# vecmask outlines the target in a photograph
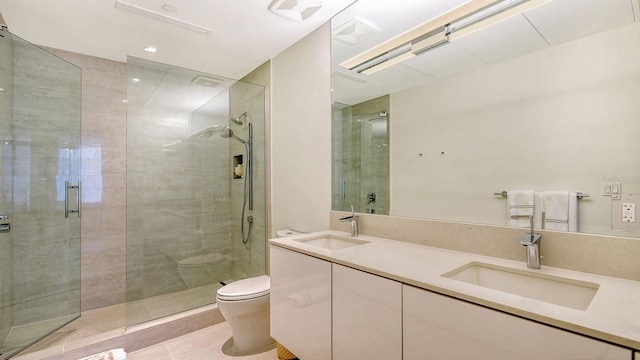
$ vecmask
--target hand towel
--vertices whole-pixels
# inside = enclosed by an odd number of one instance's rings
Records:
[[[569,220],[568,218],[569,227],[568,232],[578,232],[578,200],[577,193],[571,192],[569,195]]]
[[[509,226],[526,228],[530,227],[530,217],[534,215],[534,190],[517,190],[515,191],[508,191],[507,196],[508,210]]]
[[[543,195],[545,218],[544,229],[548,230],[569,231],[569,192],[563,191],[545,191]]]
[[[544,218],[543,214],[544,210],[544,201],[543,192],[534,192],[534,228],[539,229],[543,229],[543,225]]]

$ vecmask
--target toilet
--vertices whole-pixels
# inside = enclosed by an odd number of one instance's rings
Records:
[[[235,281],[218,289],[216,298],[219,310],[231,328],[232,338],[222,347],[225,354],[234,356],[254,354],[268,350],[275,347],[275,342],[270,336],[270,278],[266,275],[254,277]]]
[[[222,350],[225,354],[233,356],[254,354],[269,350],[275,347],[275,342],[270,336],[270,278],[266,275],[262,275],[232,282],[219,289],[216,297],[219,310],[231,328],[232,336],[223,346]],[[282,230],[277,232],[278,237],[297,235],[301,233],[290,230]]]

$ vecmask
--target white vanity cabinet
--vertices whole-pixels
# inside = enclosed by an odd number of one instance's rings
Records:
[[[403,284],[403,348],[405,360],[420,359],[464,359],[487,360],[539,359],[628,360],[632,357],[630,350],[622,348],[480,306]]]
[[[271,284],[270,307],[271,336],[301,359],[308,360],[326,360],[331,358],[331,263],[323,260],[274,246],[270,246],[270,268]]]
[[[333,263],[333,360],[373,359],[402,360],[402,285],[398,282]]]

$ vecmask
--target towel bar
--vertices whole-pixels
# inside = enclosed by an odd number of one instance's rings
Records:
[[[586,197],[591,197],[589,196],[591,195],[580,192],[576,192],[576,196],[578,199],[582,199]],[[507,197],[507,191],[504,191],[500,192],[495,192],[494,195],[498,196]]]

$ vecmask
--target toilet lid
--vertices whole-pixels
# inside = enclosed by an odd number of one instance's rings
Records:
[[[224,286],[217,291],[217,297],[221,300],[243,300],[255,298],[269,294],[270,290],[270,278],[266,274],[261,276],[249,278],[236,281]]]

